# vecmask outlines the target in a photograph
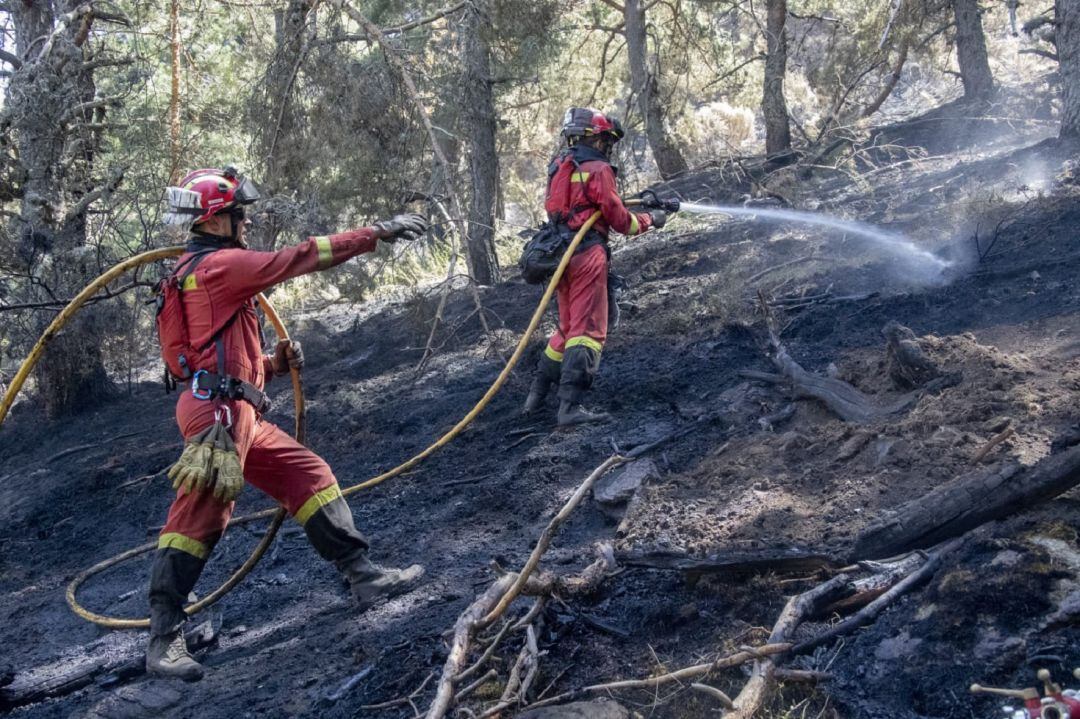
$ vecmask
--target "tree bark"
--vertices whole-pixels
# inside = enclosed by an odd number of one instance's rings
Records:
[[[978,0],[952,0],[957,30],[956,36],[957,56],[964,89],[965,99],[984,100],[990,97],[994,91],[993,78],[989,66],[984,34],[979,11]]]
[[[96,91],[92,70],[86,67],[84,49],[93,15],[79,0],[57,2],[12,3],[11,11],[22,67],[12,76],[3,113],[10,124],[25,178],[19,215],[12,220],[11,231],[41,282],[38,300],[74,296],[99,270],[97,255],[86,246],[86,207],[79,201],[94,191],[93,164],[100,141],[100,131],[86,128],[89,123],[100,124],[105,120],[105,107],[74,109],[93,100]],[[93,314],[80,316],[57,337],[37,368],[40,392],[46,414],[55,418],[92,405],[112,392],[101,354],[102,340],[111,334],[108,310],[102,308]],[[42,332],[51,318],[43,314],[37,326]]]
[[[1063,92],[1063,107],[1060,134],[1061,138],[1080,139],[1080,0],[1056,0],[1055,5],[1057,23],[1056,38]]]
[[[275,53],[266,70],[265,80],[256,92],[250,110],[252,124],[257,133],[257,145],[261,168],[260,183],[268,197],[292,191],[301,185],[308,170],[307,153],[303,142],[304,116],[294,100],[296,86],[301,66],[307,54],[313,34],[311,14],[317,4],[316,0],[289,0],[285,7],[277,12]],[[257,247],[273,251],[278,237],[287,227],[289,221],[271,210],[266,212],[265,221],[255,228],[252,238]]]
[[[181,179],[181,133],[180,110],[181,103],[180,86],[181,45],[179,19],[179,0],[170,0],[170,49],[171,53],[170,98],[168,113],[168,124],[170,148],[170,167],[169,184],[173,185]]]
[[[626,0],[624,7],[625,28],[632,85],[637,95],[639,109],[645,121],[646,135],[660,174],[665,180],[688,171],[688,165],[665,128],[665,114],[656,76],[649,71],[645,12],[638,0]]]
[[[496,147],[496,118],[491,77],[490,51],[488,41],[484,34],[485,21],[482,6],[471,2],[466,8],[460,28],[460,54],[463,72],[463,122],[468,148],[469,170],[472,191],[468,211],[468,232],[466,240],[467,263],[471,277],[482,286],[496,284],[500,278],[494,231],[495,207],[499,193],[499,168]]]
[[[762,108],[766,129],[766,155],[771,156],[787,153],[791,151],[791,137],[789,119],[784,93],[787,53],[786,36],[787,0],[767,0],[766,39],[766,56],[764,74],[764,86]]]

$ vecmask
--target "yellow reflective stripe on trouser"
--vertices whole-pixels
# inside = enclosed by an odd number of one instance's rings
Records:
[[[545,355],[550,359],[556,362],[563,362],[563,353],[555,350],[549,345],[547,345],[544,351]]]
[[[570,338],[566,343],[566,349],[568,350],[575,346],[585,346],[599,353],[602,352],[603,345],[593,338],[584,336]]]
[[[209,553],[209,547],[204,543],[189,537],[176,533],[165,533],[160,536],[158,544],[158,549],[165,549],[169,548],[179,550],[192,555],[199,559],[206,559]]]
[[[631,222],[629,230],[627,234],[631,236],[635,235],[639,233],[640,227],[639,222],[636,215],[631,211]]]
[[[331,266],[333,260],[332,251],[332,246],[328,236],[319,236],[314,238],[318,251],[318,269],[325,269]]]
[[[570,181],[573,182],[582,183],[586,182],[591,174],[587,172],[576,172],[571,175]]]
[[[295,519],[303,526],[320,508],[329,504],[336,499],[342,498],[342,493],[337,483],[320,491],[308,499],[295,514]]]

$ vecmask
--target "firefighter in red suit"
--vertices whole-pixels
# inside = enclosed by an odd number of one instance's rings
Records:
[[[272,496],[301,525],[317,553],[341,570],[362,610],[412,587],[424,571],[418,564],[403,570],[381,568],[368,559],[368,542],[354,525],[352,514],[327,463],[261,415],[268,407],[262,390],[266,381],[303,364],[299,342],[280,342],[272,354],[264,355],[254,296],[284,280],[328,268],[375,249],[379,240],[414,239],[427,231],[424,217],[405,214],[369,227],[327,236],[311,237],[298,245],[271,253],[247,250],[245,206],[259,198],[254,185],[230,169],[193,171],[170,191],[170,209],[165,222],[192,226],[187,251],[175,264],[189,346],[206,349],[186,359],[198,379],[177,399],[176,418],[182,435],[188,440],[224,416],[231,419],[230,433],[240,460],[244,481]],[[150,581],[151,636],[146,661],[148,672],[192,681],[202,677],[202,667],[188,654],[181,629],[186,619],[183,608],[216,542],[221,538],[234,506],[209,491],[187,491],[181,486],[160,535]]]
[[[559,427],[606,420],[609,415],[587,411],[580,403],[596,376],[609,325],[609,310],[615,310],[613,298],[609,298],[609,260],[608,237],[610,230],[629,236],[638,235],[654,227],[662,227],[667,219],[664,210],[634,213],[626,208],[617,192],[615,168],[610,159],[613,147],[624,135],[620,123],[591,108],[572,108],[565,114],[562,132],[568,146],[550,163],[545,207],[550,222],[571,236],[598,210],[602,213],[579,246],[557,288],[559,326],[550,338],[540,358],[524,408],[526,414],[532,413],[542,405],[551,387],[558,385],[559,406],[557,420]]]

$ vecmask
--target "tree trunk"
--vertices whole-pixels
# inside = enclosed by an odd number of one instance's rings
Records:
[[[646,135],[660,174],[665,180],[688,171],[688,165],[665,128],[665,113],[657,79],[648,69],[648,55],[645,13],[638,0],[626,0],[624,7],[624,16],[632,86],[637,95],[639,108],[645,122]]]
[[[32,269],[40,280],[40,299],[73,297],[99,270],[97,254],[86,246],[86,207],[80,201],[93,191],[93,162],[100,140],[100,130],[87,129],[88,122],[100,123],[105,120],[104,108],[75,110],[80,104],[92,101],[96,91],[92,71],[84,66],[84,48],[92,16],[77,13],[82,0],[66,0],[62,3],[40,2],[13,2],[11,9],[18,50],[25,63],[10,79],[4,112],[10,120],[20,162],[26,174],[19,214],[12,222],[11,231],[24,250],[23,256],[39,258]],[[39,389],[46,414],[55,418],[89,406],[111,393],[112,388],[104,368],[101,342],[115,332],[108,317],[110,308],[96,307],[94,313],[81,315],[54,340],[38,368]],[[51,317],[43,312],[37,327],[43,331]]]
[[[766,155],[771,156],[791,152],[791,137],[789,120],[783,88],[786,71],[787,48],[786,43],[786,32],[787,4],[786,0],[767,0],[766,41],[766,56],[764,74],[764,86],[762,108],[766,129]]]
[[[181,104],[180,89],[181,44],[179,18],[179,0],[170,0],[170,45],[171,55],[170,98],[168,112],[168,124],[170,148],[170,167],[169,184],[173,185],[181,179],[181,132],[180,109]]]
[[[957,56],[964,89],[964,95],[966,99],[984,100],[990,97],[994,91],[993,78],[989,66],[984,34],[979,11],[978,0],[953,0],[957,31],[956,36]]]
[[[485,19],[478,4],[469,4],[461,24],[459,41],[463,75],[463,104],[462,122],[468,148],[471,194],[468,212],[468,235],[465,243],[469,272],[473,279],[481,285],[490,285],[499,281],[499,267],[494,238],[495,207],[499,192],[499,169],[496,148],[496,120],[490,66],[490,50],[484,31]]]
[[[257,133],[257,148],[261,173],[258,179],[266,197],[271,197],[295,191],[302,183],[308,170],[307,153],[303,142],[304,118],[294,99],[301,66],[307,54],[313,34],[311,13],[316,4],[314,0],[289,0],[284,9],[277,11],[275,52],[268,66],[262,87],[256,90],[249,110],[251,122]],[[264,218],[252,234],[253,245],[268,250],[274,250],[278,236],[288,227],[289,220],[274,212],[271,205]]]
[[[1057,23],[1056,37],[1063,91],[1063,107],[1060,134],[1062,138],[1080,139],[1080,0],[1056,0],[1055,6]]]

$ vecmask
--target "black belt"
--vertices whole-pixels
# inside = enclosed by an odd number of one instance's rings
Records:
[[[242,400],[248,402],[261,414],[267,413],[271,407],[271,401],[265,393],[250,383],[231,376],[200,370],[193,376],[191,385],[192,393],[196,398],[205,400],[220,397],[235,400]]]

